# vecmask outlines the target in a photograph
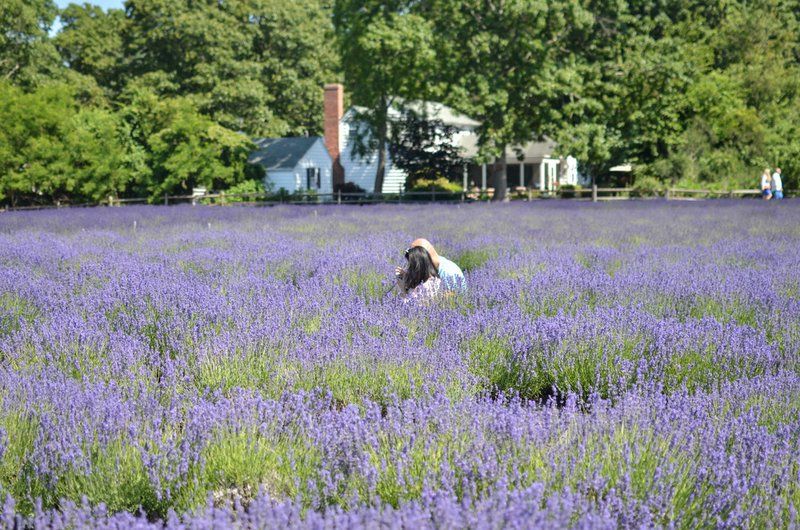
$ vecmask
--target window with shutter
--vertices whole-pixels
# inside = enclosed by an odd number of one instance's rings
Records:
[[[312,167],[307,169],[307,189],[309,190],[313,188],[319,189],[321,186],[321,169]]]

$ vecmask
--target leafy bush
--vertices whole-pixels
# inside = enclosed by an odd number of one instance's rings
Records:
[[[356,184],[351,182],[347,182],[335,186],[334,189],[335,192],[348,193],[363,193],[366,191]]]
[[[253,200],[257,197],[246,197],[236,196],[236,195],[259,194],[264,194],[268,191],[262,180],[251,179],[253,180],[246,180],[225,190],[225,195],[233,195],[230,197],[226,197],[226,202],[248,202]]]
[[[448,180],[445,178],[441,177],[436,179],[420,179],[407,191],[418,192],[425,191],[451,193],[460,193],[462,190],[462,185]]]
[[[415,187],[420,180],[457,178],[460,174],[464,161],[460,155],[460,147],[452,140],[459,130],[454,126],[446,124],[440,120],[420,115],[407,109],[401,119],[393,124],[393,139],[389,148],[391,158],[396,166],[406,172],[408,187]]]
[[[579,186],[569,184],[561,185],[561,194],[562,198],[572,198],[576,197],[576,191],[578,191],[582,188]]]
[[[663,194],[665,190],[665,185],[655,177],[647,176],[642,177],[637,177],[633,185],[633,189],[632,196],[642,197],[649,196],[658,196]]]

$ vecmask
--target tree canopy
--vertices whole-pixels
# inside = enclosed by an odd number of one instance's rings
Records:
[[[0,5],[0,140],[0,201],[13,204],[68,200],[74,202],[99,201],[111,196],[147,196],[156,201],[164,194],[185,193],[195,186],[226,190],[246,179],[246,161],[253,136],[309,135],[321,133],[322,85],[338,77],[339,55],[333,39],[332,5],[325,1],[234,0],[223,2],[127,0],[124,9],[105,10],[90,4],[72,4],[60,11],[51,0],[10,0]],[[58,15],[61,28],[54,36],[51,32]]]
[[[153,200],[200,185],[218,189],[236,187],[248,178],[246,160],[252,136],[320,135],[324,83],[343,81],[349,102],[357,106],[365,124],[363,137],[354,139],[362,154],[380,154],[374,189],[380,190],[392,133],[388,112],[416,99],[440,101],[479,121],[479,158],[489,162],[514,146],[547,136],[557,141],[559,154],[576,156],[581,171],[601,183],[611,183],[610,166],[632,163],[636,177],[677,185],[726,188],[751,187],[763,167],[783,167],[786,187],[800,186],[800,2],[796,0],[664,0],[659,2],[623,0],[391,0],[312,0],[301,2],[270,0],[191,1],[187,0],[126,0],[124,9],[105,10],[90,4],[72,4],[60,11],[52,0],[5,0],[0,11],[0,204],[58,201],[93,202],[112,196],[148,196]],[[418,123],[418,138],[397,136],[397,146],[425,142],[425,124]],[[492,177],[500,199],[506,186],[502,162]]]
[[[365,156],[377,151],[378,161],[373,191],[381,192],[383,185],[390,128],[390,109],[402,107],[403,100],[418,98],[425,99],[430,93],[429,81],[436,66],[432,26],[427,19],[414,12],[415,1],[397,0],[388,2],[377,0],[338,0],[335,5],[334,18],[344,74],[353,102],[365,109],[358,114],[365,127],[358,128],[352,141],[358,155]]]
[[[441,178],[452,181],[458,179],[462,174],[464,164],[459,147],[452,141],[459,130],[454,126],[445,124],[442,120],[428,117],[412,110],[406,109],[399,120],[395,120],[392,125],[392,141],[389,147],[389,153],[395,165],[406,172],[406,188],[411,189],[419,179],[435,180]]]

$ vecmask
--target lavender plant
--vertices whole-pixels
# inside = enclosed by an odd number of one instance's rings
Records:
[[[796,527],[800,486],[800,212],[791,201],[776,205],[742,201],[707,204],[644,203],[619,205],[563,204],[262,208],[140,207],[1,214],[0,232],[0,527],[71,528],[301,528],[756,527]],[[470,290],[429,304],[405,305],[389,287],[408,240],[427,235],[441,253],[465,265]]]

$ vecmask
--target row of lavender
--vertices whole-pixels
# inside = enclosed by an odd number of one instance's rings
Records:
[[[758,203],[497,206],[225,209],[202,208],[134,208],[3,215],[0,219],[0,497],[5,498],[0,525],[33,524],[40,527],[221,526],[339,527],[393,525],[410,527],[595,526],[794,525],[800,498],[800,210],[789,200],[775,209]],[[391,291],[390,275],[409,239],[428,235],[443,253],[466,268],[471,291],[430,306],[406,306]]]

